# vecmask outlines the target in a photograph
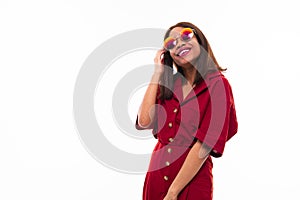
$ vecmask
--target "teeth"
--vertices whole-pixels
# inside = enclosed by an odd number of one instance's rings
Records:
[[[190,51],[188,50],[190,49],[185,49],[181,51],[181,53],[180,51],[178,55],[180,56],[186,52]]]

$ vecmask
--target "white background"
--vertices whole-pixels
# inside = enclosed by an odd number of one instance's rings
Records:
[[[100,164],[87,151],[80,141],[73,118],[73,93],[75,81],[83,63],[90,53],[103,42],[117,34],[139,28],[166,28],[180,21],[189,21],[199,26],[207,37],[220,64],[228,68],[226,74],[233,88],[239,123],[239,133],[227,144],[223,158],[214,159],[214,200],[281,199],[300,199],[299,189],[300,167],[298,156],[300,98],[298,86],[300,31],[298,18],[300,17],[298,1],[239,1],[235,0],[195,1],[116,1],[78,1],[70,0],[34,1],[0,0],[0,142],[0,199],[10,200],[23,199],[70,199],[75,200],[120,199],[141,200],[144,174],[134,175],[117,172]],[[120,134],[109,139],[117,146],[123,144],[120,148],[132,152],[151,152],[155,140],[147,140],[144,148],[131,138]],[[149,51],[145,59],[130,58],[133,66],[151,63],[155,52]],[[133,117],[138,107],[136,103],[129,106],[129,111]],[[114,123],[107,117],[108,123],[114,128]],[[134,99],[140,99],[141,91]],[[107,92],[112,88],[106,87]]]

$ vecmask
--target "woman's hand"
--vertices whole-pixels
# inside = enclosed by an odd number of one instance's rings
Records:
[[[155,66],[155,70],[154,73],[158,75],[161,75],[164,71],[163,55],[165,51],[165,49],[162,49],[158,50],[154,59]]]
[[[171,192],[169,191],[171,190],[169,190],[166,196],[165,196],[163,200],[177,200],[177,193]]]
[[[174,192],[176,191],[172,189],[172,185],[169,189],[167,194],[163,200],[177,200],[178,192]]]

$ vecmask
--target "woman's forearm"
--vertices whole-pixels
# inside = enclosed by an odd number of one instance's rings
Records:
[[[155,72],[152,76],[151,80],[146,91],[142,102],[139,110],[138,117],[138,122],[140,126],[145,127],[149,126],[151,123],[154,116],[155,112],[154,106],[156,101],[158,87],[160,78],[160,74],[155,74]]]
[[[164,70],[162,60],[162,56],[165,51],[164,49],[159,49],[161,50],[158,50],[154,59],[155,66],[154,70],[154,74],[153,74],[150,82],[146,91],[142,102],[138,113],[138,122],[141,127],[147,127],[151,124],[155,114],[155,106],[157,95],[158,87],[161,75],[162,75]]]

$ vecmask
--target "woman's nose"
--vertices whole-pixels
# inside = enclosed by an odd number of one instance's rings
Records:
[[[176,50],[180,48],[185,45],[185,42],[178,38],[177,41],[177,43],[174,49]]]

